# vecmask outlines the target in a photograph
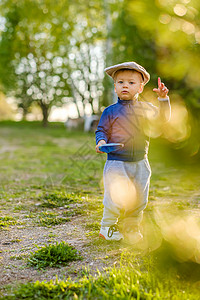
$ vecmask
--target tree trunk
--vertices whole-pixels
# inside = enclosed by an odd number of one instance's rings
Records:
[[[25,109],[25,108],[21,108],[23,109],[22,118],[22,120],[25,121],[26,119],[27,113],[28,115],[28,110]]]
[[[49,112],[50,110],[48,105],[41,102],[40,105],[42,110],[43,118],[42,123],[43,127],[47,127],[48,125],[48,120]]]
[[[78,119],[79,118],[81,117],[80,110],[79,108],[76,100],[74,100],[74,104],[75,103],[78,115]]]

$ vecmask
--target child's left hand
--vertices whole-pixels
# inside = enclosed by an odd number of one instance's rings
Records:
[[[158,88],[154,88],[153,91],[157,93],[158,97],[162,98],[166,98],[169,91],[165,85],[164,84],[163,82],[162,84],[160,77],[158,77]]]

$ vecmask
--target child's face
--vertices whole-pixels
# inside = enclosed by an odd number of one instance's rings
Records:
[[[143,90],[143,86],[141,74],[139,72],[130,70],[123,70],[116,75],[114,86],[115,86],[115,91],[120,99],[123,100],[134,100],[137,98],[138,94],[142,92]]]

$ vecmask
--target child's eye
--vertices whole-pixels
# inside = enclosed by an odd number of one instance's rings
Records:
[[[130,82],[130,84],[134,84],[134,82]]]
[[[120,84],[124,83],[122,82],[124,81],[119,81]]]

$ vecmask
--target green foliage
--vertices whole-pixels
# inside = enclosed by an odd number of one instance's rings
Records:
[[[70,221],[70,219],[65,217],[61,217],[57,216],[57,214],[50,212],[42,212],[40,215],[38,222],[39,225],[42,226],[53,226],[66,223],[66,222]]]
[[[184,285],[184,291],[181,290],[177,280],[171,281],[167,283],[155,273],[150,270],[151,274],[146,271],[141,272],[136,270],[130,263],[129,266],[109,269],[104,273],[100,273],[95,277],[86,275],[76,282],[70,280],[62,281],[39,282],[23,284],[13,291],[12,295],[3,297],[2,299],[14,299],[18,300],[25,299],[34,299],[38,298],[42,300],[47,299],[98,299],[106,300],[124,299],[122,300],[131,299],[149,300],[168,299],[180,299],[184,300],[189,299],[198,299],[198,290],[189,290],[188,286]]]
[[[22,254],[20,255],[16,255],[10,256],[10,259],[14,261],[18,260],[22,260],[28,257],[28,254]]]
[[[56,242],[56,245],[46,245],[43,247],[34,252],[32,252],[28,260],[28,265],[36,267],[38,269],[40,269],[48,267],[58,267],[62,265],[67,265],[69,262],[82,259],[77,250],[73,247],[66,243],[66,242],[62,241],[61,243]]]
[[[87,223],[85,227],[87,228],[85,229],[90,229],[94,231],[99,231],[101,226],[99,222],[95,222],[91,223]]]
[[[118,11],[118,17],[113,21],[112,30],[110,34],[113,43],[112,60],[115,64],[126,61],[135,61],[144,66],[153,77],[154,79],[156,76],[156,48],[155,41],[152,34],[143,29],[139,27],[135,21],[131,16],[131,12],[129,6],[130,1],[124,0],[121,5],[121,10]]]
[[[39,197],[40,198],[38,199],[43,201],[41,205],[39,206],[44,207],[52,208],[56,207],[60,207],[64,206],[68,204],[75,203],[80,200],[75,194],[65,193],[67,192],[54,191],[50,191],[52,192],[47,192],[43,194],[43,195]]]
[[[4,227],[8,227],[8,226],[17,224],[17,220],[10,216],[3,216],[5,217],[0,217],[0,229]]]
[[[16,2],[12,2],[5,0],[0,2],[1,14],[5,22],[2,26],[0,45],[0,81],[7,95],[11,92],[16,97],[18,105],[23,111],[25,117],[34,103],[41,108],[43,116],[43,125],[47,125],[48,117],[51,109],[53,105],[60,106],[68,100],[73,100],[77,108],[77,112],[80,113],[76,98],[81,99],[84,107],[87,101],[90,105],[92,111],[96,111],[94,101],[100,96],[100,92],[103,88],[101,81],[103,69],[101,62],[104,53],[95,52],[96,44],[101,36],[103,25],[100,21],[99,10],[101,6],[97,1],[89,7],[81,1],[61,0],[57,3],[50,1],[45,2],[41,1],[24,0]],[[99,65],[95,69],[93,66],[97,59]],[[83,92],[83,80],[85,83],[85,89]],[[95,16],[94,21],[89,15]],[[82,18],[83,22],[78,22]],[[75,25],[79,23],[79,27]]]

